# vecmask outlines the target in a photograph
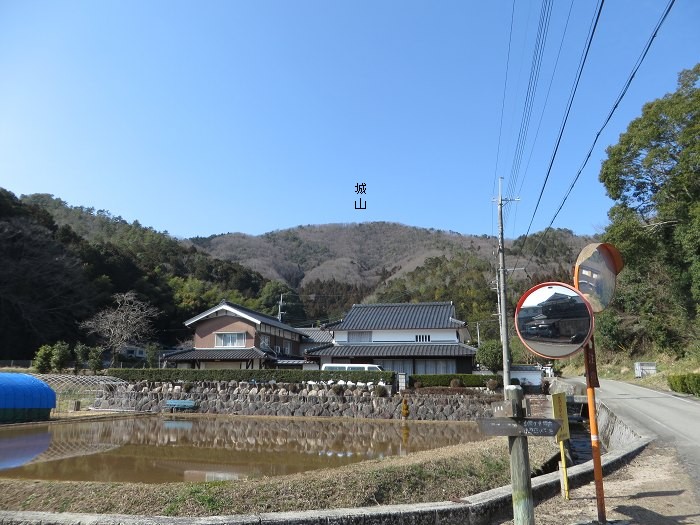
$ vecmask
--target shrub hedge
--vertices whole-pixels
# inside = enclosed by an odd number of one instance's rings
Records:
[[[106,370],[106,374],[131,382],[145,381],[152,382],[185,382],[208,381],[242,381],[262,383],[273,381],[280,383],[299,383],[313,381],[332,381],[372,382],[377,383],[381,381],[387,384],[394,384],[394,372],[338,371],[271,369],[242,370],[228,369],[206,370],[168,368],[164,369],[134,368],[115,368]],[[448,374],[441,375],[412,375],[409,379],[409,386],[414,387],[419,386],[426,387],[449,386],[455,379],[466,387],[484,387],[489,379],[496,380],[501,387],[503,377],[496,375]]]
[[[677,375],[672,375],[668,376],[668,382],[669,386],[673,391],[683,393],[692,394],[696,396],[700,396],[700,374],[679,374]]]
[[[453,379],[457,379],[466,387],[484,387],[489,379],[493,379],[497,381],[499,386],[502,386],[502,376],[496,375],[451,374],[439,374],[429,375],[411,375],[409,381],[409,386],[414,387],[418,384],[422,387],[433,387],[442,386],[449,387]]]
[[[340,371],[270,369],[242,370],[229,369],[209,370],[183,369],[168,368],[164,369],[152,369],[144,368],[138,369],[116,368],[107,370],[105,374],[132,382],[142,381],[155,382],[183,382],[206,381],[242,381],[262,383],[273,381],[280,383],[297,383],[313,381],[337,381],[342,380],[356,382],[372,382],[377,383],[381,381],[391,385],[394,380],[394,372]]]

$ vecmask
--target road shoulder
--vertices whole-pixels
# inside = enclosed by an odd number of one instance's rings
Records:
[[[605,507],[607,520],[632,525],[663,525],[700,524],[700,502],[694,492],[693,482],[681,465],[682,460],[673,449],[666,448],[656,443],[652,443],[627,465],[617,470],[604,478]],[[572,489],[568,502],[559,495],[535,504],[535,520],[538,525],[593,525],[597,517],[597,509],[594,482]],[[502,523],[506,525],[514,525],[511,519]]]

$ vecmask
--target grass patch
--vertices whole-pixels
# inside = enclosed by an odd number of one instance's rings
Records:
[[[627,355],[618,355],[602,353],[597,356],[597,368],[599,378],[623,381],[658,390],[669,391],[668,376],[678,374],[691,373],[700,373],[700,357],[693,355],[680,359],[664,354],[659,354],[651,356],[639,356],[631,357]],[[576,377],[584,374],[583,357],[581,353],[563,362],[561,366],[562,376],[567,377]],[[656,362],[658,373],[640,378],[635,378],[635,362]]]

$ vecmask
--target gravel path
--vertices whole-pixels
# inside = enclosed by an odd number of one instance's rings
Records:
[[[677,525],[700,524],[700,500],[697,496],[693,482],[681,465],[681,460],[674,450],[665,449],[653,443],[630,463],[604,478],[605,509],[608,523],[619,525]],[[535,505],[535,524],[540,525],[597,525],[597,508],[594,482],[571,490],[569,501],[558,496]],[[514,525],[513,520],[502,522],[506,525]]]

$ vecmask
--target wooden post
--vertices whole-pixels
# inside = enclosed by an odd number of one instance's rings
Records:
[[[510,455],[512,496],[514,521],[514,525],[534,525],[534,508],[531,483],[531,475],[527,437],[521,436],[508,438]],[[522,387],[515,385],[508,385],[504,387],[506,399],[515,401],[515,417],[524,417],[522,402],[524,398]]]

